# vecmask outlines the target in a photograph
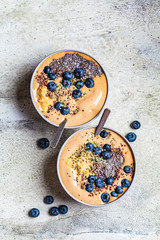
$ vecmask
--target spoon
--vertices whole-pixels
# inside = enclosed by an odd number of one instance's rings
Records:
[[[66,124],[67,120],[65,119],[64,119],[59,126],[58,130],[57,131],[51,144],[52,149],[53,148],[57,148],[55,147],[57,146],[61,136],[64,130],[64,128]]]
[[[102,116],[99,122],[97,127],[96,128],[94,135],[95,136],[99,135],[101,131],[102,130],[105,123],[111,111],[110,110],[106,108],[104,111]]]

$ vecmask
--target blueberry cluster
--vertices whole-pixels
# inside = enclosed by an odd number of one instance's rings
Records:
[[[134,142],[136,140],[137,136],[135,133],[131,132],[129,132],[126,136],[127,140],[130,142]],[[141,126],[140,122],[135,120],[136,121],[134,121],[130,124],[131,128],[135,129],[139,129]]]
[[[45,66],[43,72],[44,70],[44,73],[48,75],[49,80],[55,80],[57,76],[56,75],[54,72],[51,72],[51,68],[49,66]],[[48,90],[53,92],[56,91],[57,87],[57,84],[53,82],[49,82],[47,85]]]
[[[101,188],[104,186],[104,181],[103,179],[99,177],[100,178],[96,178],[96,176],[94,175],[90,175],[88,179],[89,184],[86,185],[86,189],[88,192],[92,192],[94,189],[94,185],[93,185],[94,183],[96,187]],[[112,177],[110,177],[106,179],[106,183],[107,185],[111,185],[114,181],[115,179]]]
[[[96,178],[96,176],[94,175],[90,175],[88,179],[88,183],[89,182],[86,186],[86,191],[91,192],[95,189],[94,185],[99,188],[102,188],[106,182],[107,185],[112,185],[112,183],[116,180],[112,177],[110,177],[105,180],[105,183],[104,180],[101,178]],[[118,197],[118,194],[122,194],[123,192],[123,188],[126,188],[130,186],[130,181],[126,179],[122,179],[121,184],[121,186],[117,186],[114,192],[113,190],[111,193],[112,198],[113,197]],[[101,196],[101,200],[106,203],[110,200],[110,195],[107,193],[103,193]]]
[[[79,80],[75,83],[75,85],[77,89],[73,90],[72,95],[72,97],[76,99],[80,97],[81,97],[82,94],[80,90],[84,85],[88,88],[93,88],[94,86],[94,80],[91,78],[86,78],[85,82],[84,80],[83,82],[82,79],[84,76],[84,70],[81,68],[76,68],[73,73],[68,71],[67,71],[62,74],[63,80],[62,78],[62,83],[63,87],[67,88],[71,86],[71,81],[74,75],[74,77]],[[62,102],[57,102],[54,107],[55,107],[56,110],[60,110],[60,111],[62,115],[66,115],[70,113],[70,109],[68,107],[64,107]],[[57,76],[56,75],[54,72],[51,72],[51,68],[49,66],[45,66],[43,71],[48,75],[49,80],[55,80]],[[48,90],[52,92],[56,91],[57,88],[57,84],[54,82],[49,82],[47,85]]]
[[[123,192],[123,188],[128,188],[130,185],[130,181],[127,179],[122,179],[121,184],[121,186],[117,186],[114,192],[113,190],[111,193],[112,198],[113,197],[118,197],[118,194],[122,194]],[[131,167],[130,166],[126,166],[123,168],[124,172],[129,173],[132,171]]]
[[[89,142],[85,145],[85,149],[88,151],[93,151],[95,155],[99,155],[105,160],[107,160],[111,158],[112,156],[111,149],[111,145],[107,144],[105,144],[104,143],[103,148],[99,147],[93,147],[95,146],[91,143]],[[103,130],[102,132],[101,130],[100,136],[103,138],[107,137],[108,134],[107,131]]]
[[[94,190],[94,185],[99,188],[102,188],[103,187],[105,183],[103,179],[99,177],[97,179],[95,175],[90,175],[88,179],[88,183],[89,182],[86,186],[86,191],[91,192]],[[102,201],[104,202],[108,202],[110,199],[110,195],[107,193],[103,193],[101,196]],[[106,183],[107,185],[111,185],[114,181],[115,179],[112,177],[110,177],[106,179]]]
[[[62,214],[66,214],[68,211],[68,207],[66,205],[62,205],[58,208],[57,207],[53,207],[49,210],[49,214],[52,216],[56,216],[60,213]],[[29,216],[33,217],[35,218],[39,216],[40,212],[37,208],[32,208],[29,212]],[[44,199],[44,203],[48,204],[52,204],[54,201],[53,197],[49,195],[50,196],[46,196]]]

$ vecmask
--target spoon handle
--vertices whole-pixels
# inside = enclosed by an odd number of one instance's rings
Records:
[[[63,120],[64,121],[60,124],[58,129],[52,142],[51,145],[52,148],[56,148],[56,146],[57,146],[61,136],[64,130],[64,128],[66,124],[66,120],[67,119]]]
[[[99,122],[97,127],[96,128],[94,135],[95,136],[99,135],[108,117],[110,113],[110,110],[106,108],[104,111],[102,116]]]

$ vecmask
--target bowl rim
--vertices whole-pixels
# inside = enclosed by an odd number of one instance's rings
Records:
[[[69,196],[78,202],[85,205],[93,207],[99,207],[109,205],[112,203],[114,203],[118,200],[128,192],[130,188],[133,183],[135,177],[136,167],[136,161],[134,152],[128,140],[124,137],[118,132],[117,131],[110,128],[104,127],[103,128],[103,129],[108,130],[110,130],[114,132],[120,136],[128,145],[129,146],[133,156],[134,162],[134,171],[132,180],[129,187],[127,189],[122,195],[113,201],[109,203],[99,204],[92,204],[86,203],[78,199],[71,194],[67,189],[64,184],[60,175],[59,166],[61,154],[65,146],[70,139],[79,132],[85,130],[93,128],[96,128],[95,124],[94,126],[87,127],[80,129],[72,134],[64,143],[61,148],[58,155],[57,162],[57,174],[60,182],[63,188],[68,194]]]
[[[101,67],[106,79],[107,85],[107,90],[106,97],[104,103],[102,107],[96,116],[87,122],[83,124],[74,126],[65,126],[65,129],[72,129],[81,127],[85,126],[95,120],[101,113],[104,109],[105,105],[107,101],[109,90],[108,78],[104,69],[100,63],[94,58],[90,55],[84,52],[77,50],[69,49],[65,49],[63,50],[59,50],[52,53],[46,57],[38,64],[33,73],[31,78],[30,85],[30,94],[32,102],[36,110],[43,119],[52,125],[56,127],[58,127],[60,126],[51,121],[46,118],[41,112],[36,105],[34,100],[33,93],[33,83],[35,75],[38,69],[43,62],[50,57],[55,54],[60,52],[64,52],[71,51],[84,54],[90,57],[98,63],[100,67]]]

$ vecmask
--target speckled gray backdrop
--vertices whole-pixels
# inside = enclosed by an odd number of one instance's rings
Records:
[[[1,138],[0,185],[0,240],[62,239],[73,240],[88,239],[137,240],[141,239],[154,240],[160,238],[159,219],[159,184],[160,150],[158,146],[160,139],[159,135],[160,105],[159,101],[160,91],[160,57],[159,36],[160,30],[159,19],[160,0],[123,0],[119,1],[109,0],[53,0],[32,1],[18,0],[3,0],[0,4],[0,77],[1,81],[0,94],[0,110],[1,114],[0,129]],[[68,48],[81,50],[95,57],[102,65],[106,71],[109,79],[109,97],[106,105],[112,112],[105,126],[115,129],[124,135],[130,130],[129,123],[135,119],[141,120],[142,128],[136,131],[137,139],[132,145],[136,155],[137,163],[137,171],[135,181],[129,192],[121,199],[115,203],[101,208],[86,207],[76,202],[66,195],[57,178],[56,171],[56,163],[57,155],[62,144],[75,130],[65,130],[63,137],[56,150],[49,148],[43,151],[37,148],[36,142],[39,137],[48,137],[51,141],[56,129],[41,119],[34,109],[30,99],[29,90],[30,77],[37,64],[45,57],[52,52]],[[47,194],[52,194],[55,198],[55,206],[64,203],[69,206],[69,212],[66,216],[50,217],[48,213],[48,206],[43,204],[43,197]],[[38,207],[42,214],[36,219],[29,218],[27,214],[31,207]],[[98,119],[93,124],[97,123]]]

